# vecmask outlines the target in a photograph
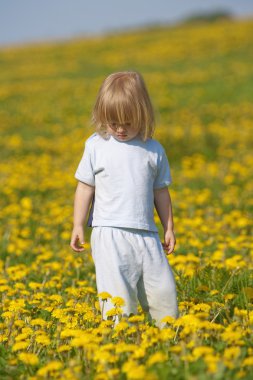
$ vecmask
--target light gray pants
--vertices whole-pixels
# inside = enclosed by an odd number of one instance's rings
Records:
[[[92,256],[95,264],[97,289],[98,293],[107,292],[113,296],[118,296],[123,298],[126,305],[122,307],[123,311],[123,315],[137,314],[138,299],[142,307],[143,311],[148,313],[150,317],[156,320],[156,326],[161,327],[165,326],[160,320],[166,316],[178,317],[178,312],[176,288],[173,273],[165,254],[157,232],[146,231],[136,229],[109,227],[93,227],[91,238],[91,242]],[[112,308],[113,304],[108,300],[104,306],[104,317],[106,316],[106,312]],[[102,302],[100,299],[100,306],[102,311]]]

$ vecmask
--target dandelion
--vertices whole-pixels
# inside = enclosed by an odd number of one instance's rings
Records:
[[[175,318],[174,318],[171,316],[165,316],[167,317],[163,317],[161,320],[161,322],[163,322],[169,324],[173,324],[175,322]]]
[[[165,342],[169,340],[174,338],[175,336],[175,331],[169,328],[164,328],[160,331],[159,338],[160,340]]]
[[[211,307],[209,304],[204,303],[200,303],[198,304],[193,306],[192,309],[195,311],[203,311],[208,313],[210,311]]]
[[[62,353],[62,352],[66,352],[67,350],[67,352],[71,350],[71,346],[69,345],[65,345],[67,344],[63,345],[62,345],[57,348],[57,352]]]
[[[98,297],[100,297],[102,301],[107,301],[108,298],[112,298],[112,296],[107,292],[102,292],[98,294]]]
[[[19,360],[23,362],[23,363],[27,365],[31,365],[33,366],[38,364],[39,362],[38,356],[36,354],[30,353],[19,353],[18,356]]]
[[[132,358],[135,359],[140,359],[145,357],[146,353],[146,351],[144,347],[140,347],[136,349],[132,354]]]
[[[20,334],[15,337],[15,340],[16,342],[24,340],[28,338],[29,336],[29,334],[27,333],[24,333]]]
[[[14,345],[12,347],[12,351],[15,352],[17,351],[26,349],[29,345],[29,343],[25,341],[19,341],[21,342],[14,343]]]
[[[178,345],[173,346],[169,347],[169,351],[176,354],[180,354],[182,351],[182,347]]]
[[[117,307],[113,308],[107,311],[106,314],[107,316],[111,317],[116,316],[123,313],[123,310],[120,308]]]
[[[128,319],[128,320],[130,323],[134,323],[143,322],[144,320],[144,315],[132,315],[134,316],[130,316]]]
[[[35,341],[40,344],[44,346],[46,346],[50,345],[51,342],[50,341],[49,337],[47,335],[43,334],[41,335],[36,336]]]
[[[236,295],[234,294],[230,294],[232,293],[224,295],[224,299],[226,301],[224,302],[229,301],[235,298]]]
[[[162,363],[168,360],[167,355],[166,355],[162,352],[157,352],[155,353],[149,357],[148,361],[147,362],[147,366],[149,367],[159,363]]]
[[[139,365],[137,362],[133,361],[129,361],[123,364],[122,371],[126,373],[128,379],[135,380],[144,379],[146,375],[146,371],[144,365]]]
[[[118,354],[128,352],[134,352],[137,348],[138,350],[138,346],[134,344],[130,344],[124,343],[123,342],[117,345],[115,350],[116,354]]]
[[[13,313],[10,311],[4,311],[6,312],[2,313],[2,318],[11,319],[13,317]]]
[[[125,304],[125,302],[123,298],[119,297],[113,297],[111,300],[115,307],[120,306],[124,306]]]
[[[81,347],[85,348],[87,345],[93,341],[91,334],[84,334],[84,333],[79,337],[73,338],[70,344],[71,344],[72,347]]]
[[[38,319],[31,320],[30,323],[32,326],[36,326],[45,327],[47,324],[48,323],[44,320],[40,318],[36,318]]]
[[[242,340],[241,339],[243,335],[243,333],[241,330],[237,330],[233,331],[229,329],[228,329],[222,333],[221,336],[222,340],[228,343],[229,344],[238,344],[242,345],[244,344]]]
[[[253,299],[253,288],[251,287],[244,287],[243,290],[247,298],[252,301]]]
[[[240,355],[241,351],[240,347],[227,347],[224,351],[223,355],[223,359],[224,363],[228,368],[233,369],[236,365],[235,361]]]
[[[214,351],[215,350],[211,347],[205,346],[200,346],[195,348],[194,347],[192,354],[196,359],[197,359],[206,355],[212,355]]]
[[[243,360],[242,365],[244,367],[253,367],[253,356],[249,357],[248,357]]]
[[[56,361],[52,361],[43,367],[38,370],[36,374],[43,377],[51,375],[55,372],[60,371],[58,370],[62,369],[63,365],[60,361],[54,360]]]
[[[207,366],[208,372],[212,374],[218,373],[217,372],[218,364],[220,359],[219,358],[219,357],[213,354],[208,354],[204,356],[204,360]]]
[[[118,332],[126,331],[129,327],[128,323],[122,320],[115,326],[114,330]]]

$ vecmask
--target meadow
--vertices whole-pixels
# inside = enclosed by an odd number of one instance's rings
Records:
[[[253,365],[252,327],[253,323],[252,232],[252,201],[253,179],[252,175],[253,73],[253,20],[227,21],[152,28],[70,41],[5,48],[0,50],[0,182],[0,233],[1,237],[0,282],[0,376],[1,380],[22,379],[39,380],[43,379],[152,380],[252,379]],[[94,131],[89,118],[100,83],[110,72],[134,69],[142,73],[153,101],[157,117],[155,136],[165,147],[170,164],[173,182],[169,188],[172,200],[177,243],[175,252],[168,257],[176,279],[180,314],[178,319],[165,317],[166,327],[160,330],[147,320],[140,309],[137,315],[124,319],[114,328],[115,315],[121,315],[122,300],[113,295],[99,294],[105,300],[112,295],[115,306],[109,320],[101,320],[96,290],[94,266],[88,243],[83,254],[72,253],[69,244],[72,227],[73,200],[76,184],[74,174],[83,152],[85,139]],[[89,241],[90,229],[86,229],[86,240]],[[162,230],[156,218],[162,240]]]

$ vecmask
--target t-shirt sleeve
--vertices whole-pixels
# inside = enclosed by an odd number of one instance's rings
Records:
[[[95,186],[95,179],[93,167],[91,150],[90,146],[88,145],[86,141],[85,148],[82,158],[75,173],[75,178],[80,181],[92,186]]]
[[[157,173],[154,182],[154,189],[157,189],[169,186],[172,182],[171,173],[169,163],[165,152],[164,150],[164,148],[158,158]]]

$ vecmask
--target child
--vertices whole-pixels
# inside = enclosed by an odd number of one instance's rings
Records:
[[[178,317],[176,289],[173,273],[164,252],[172,253],[175,245],[171,199],[167,188],[171,181],[169,164],[164,150],[160,143],[151,138],[154,130],[154,114],[150,99],[142,76],[136,72],[118,72],[110,75],[105,79],[99,91],[93,111],[92,119],[97,131],[87,139],[83,156],[74,177],[78,180],[74,204],[74,225],[70,245],[73,250],[79,252],[85,250],[79,245],[84,243],[84,235],[83,226],[91,207],[92,215],[91,251],[95,266],[97,289],[98,293],[107,292],[113,296],[120,296],[125,300],[124,315],[137,312],[138,299],[145,312],[156,321],[158,327],[165,326],[160,320],[166,316]],[[157,228],[154,222],[154,204],[164,229],[164,245],[160,241]],[[113,306],[108,299],[104,308],[104,316]]]

